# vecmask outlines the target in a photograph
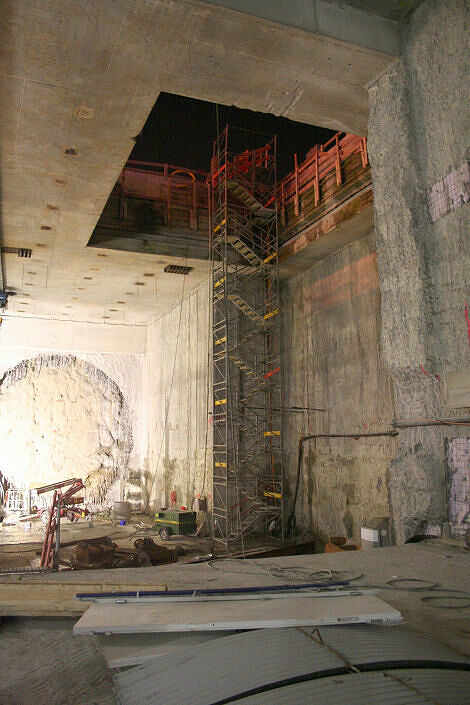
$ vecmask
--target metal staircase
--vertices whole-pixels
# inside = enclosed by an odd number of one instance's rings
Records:
[[[251,534],[284,538],[282,490],[281,402],[277,215],[276,210],[275,139],[258,149],[237,154],[229,151],[229,127],[215,141],[210,178],[210,219],[212,292],[213,390],[213,537],[228,548]]]

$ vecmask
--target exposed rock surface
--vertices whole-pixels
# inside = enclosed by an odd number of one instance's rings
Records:
[[[426,201],[427,189],[470,157],[470,90],[467,78],[470,70],[470,3],[466,0],[447,2],[428,0],[414,14],[405,35],[402,57],[384,73],[370,89],[369,146],[373,178],[380,288],[382,295],[382,337],[385,362],[392,377],[398,418],[449,416],[457,411],[446,407],[445,381],[447,372],[470,365],[470,351],[465,311],[466,300],[470,297],[470,207],[468,203],[432,223]],[[399,450],[390,475],[390,492],[397,539],[402,541],[419,532],[425,522],[443,522],[447,519],[445,461],[445,438],[469,433],[464,428],[416,428],[401,432]],[[468,415],[469,409],[458,409],[458,416]]]
[[[87,499],[93,503],[102,504],[114,480],[127,474],[130,454],[133,444],[132,433],[126,401],[115,382],[97,368],[70,355],[44,355],[22,362],[4,374],[0,381],[0,443],[2,450],[0,471],[16,487],[36,487],[70,477],[82,477],[87,487]]]

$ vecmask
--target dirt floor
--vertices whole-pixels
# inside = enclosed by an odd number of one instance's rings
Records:
[[[170,541],[162,541],[157,532],[153,530],[148,517],[142,516],[137,516],[127,525],[121,526],[110,521],[95,521],[91,529],[87,520],[81,520],[77,523],[71,523],[64,518],[61,523],[61,557],[67,560],[70,556],[73,547],[65,544],[81,540],[107,536],[121,548],[132,549],[136,539],[150,536],[157,544],[171,548],[179,545],[184,549],[184,553],[179,560],[185,561],[194,559],[198,555],[209,552],[211,545],[211,540],[203,537],[181,536],[171,537]],[[33,566],[37,567],[41,549],[44,539],[44,528],[39,518],[29,522],[18,522],[13,525],[0,524],[0,571]]]
[[[96,646],[94,637],[72,637],[73,619],[34,618],[7,618],[0,627],[0,705],[116,705],[111,674]]]
[[[404,620],[414,629],[431,637],[470,659],[470,552],[462,541],[436,539],[420,543],[377,549],[328,554],[281,556],[274,558],[222,559],[192,564],[174,563],[147,568],[83,571],[62,571],[34,578],[52,585],[56,582],[79,584],[90,580],[90,572],[98,583],[111,573],[113,582],[117,586],[136,581],[143,585],[166,584],[169,589],[186,589],[251,586],[313,582],[329,578],[349,580],[354,587],[360,585],[377,588],[379,596],[402,613]],[[115,702],[111,674],[97,650],[94,637],[72,637],[73,618],[14,618],[4,618],[0,628],[0,705],[110,705]],[[99,525],[94,528],[71,526],[63,534],[63,540],[102,535],[113,531],[112,539],[127,546],[135,537],[136,527],[117,527]],[[12,559],[24,534],[17,526],[14,531],[2,532],[1,537],[10,543],[0,546],[0,554],[5,562]],[[208,542],[187,537],[184,541],[187,552],[183,559],[187,561],[207,552]],[[28,537],[30,543],[21,545],[23,560],[35,554],[41,534],[39,526]],[[16,576],[4,576],[1,580],[10,583],[20,579]],[[170,545],[183,542],[179,537],[171,537]]]

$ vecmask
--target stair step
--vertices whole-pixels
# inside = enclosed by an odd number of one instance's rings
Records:
[[[262,262],[261,258],[245,243],[241,239],[234,235],[233,235],[228,238],[228,241],[236,251],[238,251],[251,265],[255,266],[259,266]]]
[[[258,323],[264,325],[264,320],[262,316],[261,316],[239,296],[235,294],[228,295],[228,299],[236,306],[251,320]]]
[[[231,192],[255,214],[260,217],[269,218],[273,216],[275,212],[273,209],[265,208],[249,191],[236,181],[228,180],[227,182],[227,186]]]
[[[255,369],[254,369],[247,363],[243,359],[236,355],[230,353],[230,359],[238,368],[244,372],[249,376],[259,380],[263,381],[262,376],[257,373]]]

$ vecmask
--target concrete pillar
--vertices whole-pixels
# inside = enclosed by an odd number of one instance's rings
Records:
[[[404,37],[402,56],[370,87],[369,144],[373,180],[379,275],[382,298],[382,341],[384,358],[393,380],[397,418],[449,416],[457,411],[446,406],[445,380],[447,373],[470,365],[470,350],[465,318],[465,297],[470,298],[470,248],[468,234],[470,226],[470,207],[467,203],[433,223],[428,210],[427,189],[469,158],[470,98],[468,83],[469,58],[470,1],[462,0],[443,3],[438,0],[427,0],[415,12]],[[428,428],[401,431],[398,455],[392,465],[390,476],[390,495],[396,539],[400,542],[423,530],[424,524],[445,521],[447,517],[446,500],[445,439],[470,433],[459,427]],[[458,409],[458,415],[463,416],[466,410]]]

